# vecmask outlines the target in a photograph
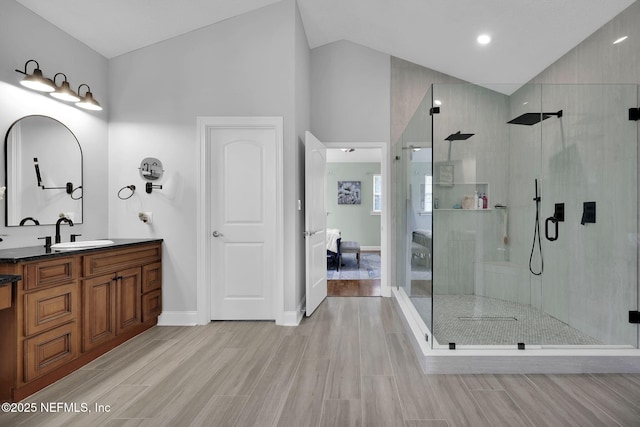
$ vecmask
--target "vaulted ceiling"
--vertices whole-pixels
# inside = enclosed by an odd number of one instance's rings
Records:
[[[297,0],[310,47],[314,48],[334,41],[347,40],[474,83],[522,83],[529,80],[630,5],[633,0]],[[111,58],[279,1],[277,0],[16,0],[26,7],[106,57]],[[482,33],[490,35],[493,41],[487,45],[479,45],[475,39]]]

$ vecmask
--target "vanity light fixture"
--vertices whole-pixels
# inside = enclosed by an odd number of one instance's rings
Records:
[[[24,66],[24,71],[17,69],[15,71],[26,76],[19,82],[24,86],[33,90],[37,91],[50,93],[51,96],[59,100],[70,102],[74,102],[76,106],[88,110],[99,111],[103,109],[93,96],[90,87],[86,84],[81,84],[78,88],[77,93],[72,90],[68,81],[65,73],[55,73],[53,80],[48,78],[44,77],[37,61],[33,59],[29,59]],[[56,79],[61,74],[64,78],[60,86],[57,86]],[[35,63],[35,67],[31,73],[27,72],[28,67],[31,62]],[[86,91],[84,95],[79,95],[83,86],[86,86]]]
[[[60,75],[64,76],[64,80],[59,87],[56,84],[56,90],[49,93],[51,96],[63,101],[72,102],[76,102],[80,101],[80,97],[71,89],[69,84],[67,80],[67,76],[63,73],[56,73],[53,79],[54,84],[55,84],[57,76]]]
[[[49,79],[44,77],[42,71],[40,70],[38,62],[32,59],[31,59],[26,62],[24,67],[24,71],[16,69],[15,71],[26,76],[21,80],[20,84],[35,91],[46,92],[52,92],[56,90],[56,87],[53,81]],[[30,75],[27,71],[27,67],[30,62],[34,62],[36,65],[36,67]]]
[[[98,111],[102,110],[102,108],[98,102],[94,99],[89,86],[86,84],[81,84],[78,89],[78,95],[80,96],[80,100],[75,105],[81,108],[89,110]],[[80,91],[83,86],[87,86],[87,91],[84,96],[80,95]]]

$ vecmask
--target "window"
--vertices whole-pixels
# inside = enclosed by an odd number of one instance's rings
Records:
[[[382,193],[381,195],[382,190],[382,186],[381,175],[374,175],[373,178],[373,209],[372,209],[374,213],[381,213]]]
[[[421,208],[422,212],[432,212],[433,208],[433,186],[432,179],[433,179],[431,175],[425,175],[424,183],[420,186],[422,191],[421,198]]]

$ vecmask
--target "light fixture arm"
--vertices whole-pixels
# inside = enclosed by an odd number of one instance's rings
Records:
[[[80,93],[81,88],[84,86],[88,87],[87,88],[87,92],[84,94],[91,92],[91,90],[89,86],[89,85],[82,83],[84,84],[79,85],[78,89],[77,91],[78,95],[83,96]]]
[[[24,71],[17,69],[15,69],[15,71],[24,75],[28,75],[27,71],[27,67],[30,62],[34,62],[36,64],[36,68],[34,69],[39,69],[39,63],[35,60],[31,59],[27,61],[26,62],[24,66]]]
[[[68,83],[66,74],[59,72],[54,75],[53,80],[54,84],[56,84],[56,79],[58,75],[60,75],[64,76],[64,80],[63,83],[67,81]]]

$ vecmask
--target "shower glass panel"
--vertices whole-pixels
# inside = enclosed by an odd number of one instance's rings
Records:
[[[428,265],[433,268],[432,311],[425,310],[414,301],[417,260],[413,252],[425,197],[415,177],[424,176],[426,158],[413,151],[417,131],[408,129],[403,137],[401,158],[404,216],[397,232],[405,237],[402,248],[404,287],[422,318],[428,319],[434,348],[471,345],[506,346],[537,346],[612,345],[638,347],[638,325],[628,323],[629,312],[638,308],[638,170],[638,122],[629,121],[628,109],[638,105],[637,85],[525,85],[513,93],[505,87],[485,88],[470,84],[435,84],[420,109],[428,108],[438,99],[440,111],[422,122],[423,134],[432,133],[433,149],[432,184],[433,246]],[[420,124],[415,115],[410,126]]]
[[[637,325],[629,323],[629,310],[637,310],[637,259],[638,229],[637,201],[638,129],[637,122],[629,120],[629,108],[637,106],[637,85],[541,85],[541,101],[543,111],[556,111],[562,109],[564,113],[560,119],[551,118],[541,123],[541,210],[545,219],[554,215],[555,204],[564,204],[564,222],[549,221],[550,234],[554,234],[557,223],[557,240],[543,242],[545,266],[541,276],[540,309],[581,333],[557,337],[540,335],[541,344],[573,344],[638,345]]]
[[[398,208],[397,236],[399,236],[397,250],[397,278],[402,290],[411,301],[425,326],[430,330],[432,326],[431,271],[432,267],[432,213],[438,202],[433,196],[432,155],[432,92],[430,88],[402,135],[396,154],[398,190],[396,204]]]

